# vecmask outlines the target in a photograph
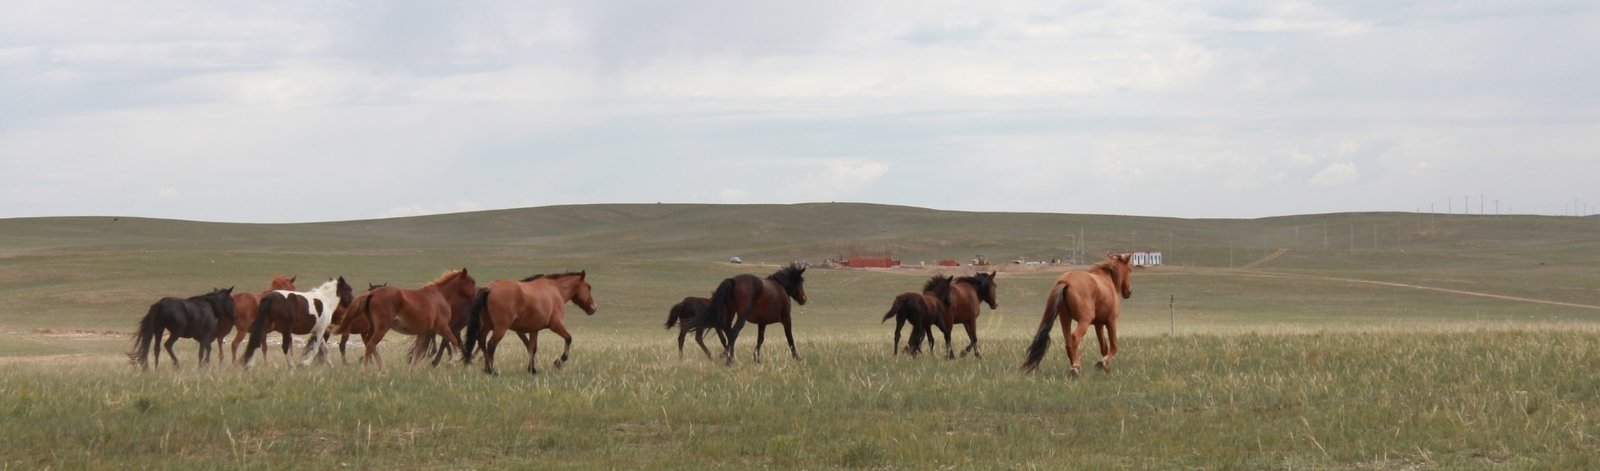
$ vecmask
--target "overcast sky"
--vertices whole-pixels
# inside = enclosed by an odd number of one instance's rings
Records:
[[[1560,215],[1576,206],[1600,213],[1600,9],[1593,0],[1257,2],[1127,1],[955,2],[915,1],[433,2],[153,2],[48,0],[7,2],[0,20],[0,216],[116,215],[247,222],[325,221],[560,204],[627,202],[772,203],[855,201],[959,210],[1120,214],[1189,217],[1248,217],[1348,211],[1457,211],[1470,194],[1473,208]]]

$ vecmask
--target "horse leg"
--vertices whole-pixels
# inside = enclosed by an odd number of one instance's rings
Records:
[[[339,352],[341,356],[341,364],[348,365],[348,360],[346,354],[347,343],[350,337],[349,332],[342,332],[339,347]]]
[[[154,354],[154,363],[152,368],[159,370],[159,363],[161,356],[161,346],[163,337],[165,333],[165,329],[158,328],[155,332],[153,339],[150,345],[150,349]]]
[[[696,331],[695,339],[700,348],[702,349],[708,359],[712,358],[708,348],[704,343],[705,331],[702,329]],[[683,341],[682,334],[680,334],[680,361],[682,358],[682,347]],[[719,339],[721,336],[720,331],[718,331]]]
[[[953,348],[952,336],[953,325],[942,320],[933,322],[940,328],[946,342],[947,354],[947,359],[952,359],[956,358]],[[931,339],[931,329],[930,327],[930,341]]]
[[[174,370],[180,368],[180,364],[173,350],[173,346],[180,338],[175,331],[170,335],[168,339],[164,344],[166,350],[172,362]]]
[[[963,325],[969,339],[969,344],[960,355],[964,358],[970,350],[976,359],[981,359],[981,355],[977,347],[976,326],[976,321],[964,323]]]
[[[740,316],[729,330],[725,349],[726,359],[726,364],[731,365],[734,360],[734,349],[738,335],[745,324],[745,320]]]
[[[1116,355],[1118,348],[1116,337],[1116,326],[1114,320],[1106,325],[1106,328],[1110,343],[1109,349],[1109,353],[1105,355],[1101,362],[1103,365],[1101,369],[1107,373],[1111,372],[1110,362]],[[1103,350],[1106,348],[1103,346]]]
[[[247,334],[245,330],[239,328],[235,333],[233,340],[231,342],[231,346],[230,363],[238,363],[238,353],[239,345]]]
[[[797,352],[792,334],[790,321],[786,318],[781,321],[781,322],[788,344],[793,359],[800,360]]]
[[[680,331],[677,340],[679,356],[680,362],[683,358],[683,351],[688,330],[680,326]],[[704,348],[703,341],[700,340],[703,338],[703,331],[696,337],[697,341],[701,341],[702,348]]]
[[[1077,322],[1077,328],[1068,332],[1068,337],[1066,340],[1069,358],[1071,366],[1069,373],[1074,378],[1078,377],[1081,371],[1081,344],[1089,328],[1089,323],[1081,320]],[[1072,322],[1064,318],[1064,322],[1069,323]]]
[[[564,339],[564,349],[561,355],[553,364],[554,368],[561,369],[566,361],[568,361],[570,350],[572,343],[572,338],[562,322],[558,322],[551,325],[552,331]]]
[[[1094,324],[1094,329],[1097,336],[1098,344],[1102,358],[1094,364],[1097,369],[1105,372],[1109,372],[1108,367],[1105,360],[1109,353],[1109,346],[1106,339],[1105,325],[1096,323],[1098,324]]]
[[[527,345],[528,355],[529,357],[527,370],[530,374],[535,375],[537,374],[536,361],[538,331],[534,331],[530,336]]]
[[[753,362],[760,364],[760,354],[764,341],[764,332],[767,325],[765,324],[758,324],[758,336],[757,343],[755,346],[753,356]]]
[[[379,349],[379,345],[388,330],[386,325],[381,326],[374,325],[370,334],[363,334],[364,340],[364,353],[361,361],[363,369],[370,363],[375,363],[379,369],[384,369],[383,363]]]
[[[498,375],[498,371],[494,367],[494,358],[498,345],[505,335],[507,329],[499,327],[495,327],[493,333],[485,344],[483,349],[484,357],[484,373],[492,375]]]
[[[900,351],[900,346],[901,332],[907,320],[903,317],[897,316],[896,321],[897,321],[892,346],[892,352],[893,356],[897,356]],[[916,341],[921,341],[914,336],[909,340]],[[913,323],[913,334],[916,334],[916,328]],[[909,354],[910,346],[908,342],[908,352]]]

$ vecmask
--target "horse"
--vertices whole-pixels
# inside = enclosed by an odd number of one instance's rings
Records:
[[[307,339],[307,349],[300,366],[309,366],[314,354],[325,363],[330,363],[326,354],[327,345],[326,330],[331,323],[334,311],[338,308],[348,306],[352,297],[352,289],[342,276],[331,280],[308,292],[276,290],[264,296],[258,309],[257,318],[252,325],[245,353],[241,361],[247,367],[253,365],[253,355],[258,350],[265,351],[265,341],[269,325],[282,335],[285,358],[292,363],[291,353],[293,342],[291,333],[301,333],[310,334]]]
[[[726,363],[731,365],[734,359],[734,347],[739,333],[747,322],[758,325],[758,337],[753,359],[756,363],[760,363],[760,349],[764,341],[764,332],[767,325],[781,322],[793,359],[799,359],[792,335],[790,298],[802,305],[806,304],[807,299],[803,286],[803,274],[806,268],[796,264],[789,264],[764,279],[746,273],[725,279],[718,285],[711,298],[711,306],[702,315],[690,320],[687,327],[696,330],[712,327],[726,334],[727,341],[725,347]]]
[[[1032,372],[1037,368],[1049,345],[1049,334],[1057,316],[1061,316],[1064,339],[1071,366],[1069,374],[1076,379],[1080,373],[1080,345],[1089,325],[1095,326],[1102,356],[1095,366],[1103,372],[1111,373],[1110,362],[1117,353],[1116,324],[1120,308],[1119,291],[1122,300],[1132,296],[1130,256],[1112,253],[1103,261],[1086,270],[1069,272],[1061,275],[1049,292],[1042,321],[1034,338],[1028,349],[1022,368],[1025,372]],[[1075,331],[1070,328],[1073,320],[1079,324]]]
[[[976,322],[981,310],[980,303],[987,303],[991,309],[997,309],[997,302],[995,298],[996,286],[995,279],[997,272],[984,273],[980,272],[972,276],[964,276],[955,279],[951,289],[951,303],[949,308],[944,311],[944,322],[940,325],[947,347],[947,358],[955,358],[951,336],[951,329],[957,324],[963,324],[969,340],[969,345],[963,349],[960,356],[964,357],[970,352],[978,359],[982,359],[977,347]]]
[[[677,324],[680,328],[678,339],[678,348],[680,361],[683,357],[683,350],[686,336],[690,333],[691,329],[687,327],[687,321],[702,314],[710,305],[710,299],[701,297],[686,297],[670,309],[665,328],[669,330]],[[706,355],[709,360],[711,353],[704,343],[704,330],[696,330],[695,339]],[[720,345],[726,347],[726,338],[719,329],[717,333]]]
[[[413,367],[425,357],[433,343],[435,335],[442,336],[449,346],[461,351],[461,340],[450,330],[451,306],[471,302],[477,292],[476,283],[465,268],[446,272],[437,279],[417,289],[405,289],[387,286],[378,288],[368,293],[367,298],[351,315],[365,317],[371,328],[371,334],[364,338],[365,351],[362,361],[363,366],[375,360],[381,369],[382,361],[377,345],[390,330],[417,337],[409,362]],[[437,366],[440,357],[436,356],[433,365]]]
[[[930,331],[934,327],[939,327],[948,332],[948,326],[944,323],[946,318],[945,314],[951,304],[951,289],[952,277],[935,275],[924,284],[922,292],[918,293],[909,292],[898,295],[893,301],[889,310],[883,317],[881,323],[893,318],[897,321],[892,348],[893,354],[898,357],[901,332],[905,324],[909,322],[912,326],[912,332],[906,348],[907,353],[913,356],[920,355],[922,341],[925,335],[931,345],[933,338]]]
[[[351,334],[358,334],[363,342],[369,337],[372,332],[371,325],[364,316],[351,316],[348,308],[335,309],[334,317],[332,324],[334,328],[333,333],[340,334],[339,349],[342,364],[348,364],[346,353],[349,339]],[[351,306],[358,306],[364,303],[371,291],[388,285],[384,283],[370,283],[367,292],[353,298],[350,303]]]
[[[209,362],[212,338],[219,323],[232,323],[235,315],[235,309],[231,287],[226,289],[215,289],[209,293],[188,298],[165,297],[152,304],[138,325],[133,348],[128,354],[131,363],[140,365],[143,370],[149,371],[148,359],[151,349],[158,347],[164,331],[172,335],[165,343],[165,348],[175,368],[180,366],[172,346],[181,338],[195,338],[199,343],[198,360],[203,364]],[[155,364],[159,367],[160,350],[155,350]]]
[[[520,281],[505,279],[492,282],[487,290],[475,297],[469,309],[468,343],[478,345],[483,350],[485,374],[497,375],[493,360],[498,344],[508,330],[529,335],[527,346],[529,356],[528,373],[536,374],[537,333],[548,328],[565,340],[562,356],[552,363],[559,370],[568,359],[573,339],[564,324],[564,305],[572,301],[588,315],[593,315],[597,309],[590,284],[586,280],[586,271],[550,275],[533,275]],[[472,350],[463,350],[463,363],[471,363]],[[492,333],[485,341],[485,334]]]
[[[255,319],[261,297],[275,290],[295,290],[294,283],[296,277],[284,277],[280,275],[274,275],[267,291],[258,294],[249,292],[232,294],[235,305],[236,315],[234,320],[229,323],[219,324],[217,333],[215,337],[220,351],[225,336],[230,328],[235,331],[234,337],[231,343],[230,362],[237,362],[239,344],[247,337],[250,328]]]

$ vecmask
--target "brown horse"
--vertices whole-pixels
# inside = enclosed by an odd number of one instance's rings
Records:
[[[997,272],[984,273],[980,272],[975,275],[956,278],[951,288],[952,292],[950,308],[944,311],[944,321],[941,327],[947,346],[947,358],[954,358],[953,345],[951,341],[951,329],[957,324],[963,325],[969,339],[969,345],[963,349],[960,356],[965,357],[970,351],[976,358],[981,359],[981,355],[977,349],[976,322],[981,310],[980,303],[987,303],[991,309],[997,309],[997,302],[995,298],[996,286],[995,279]]]
[[[218,325],[218,331],[215,337],[218,350],[221,350],[224,338],[229,330],[234,330],[235,334],[231,344],[230,361],[237,362],[238,350],[240,344],[246,337],[255,318],[261,298],[273,291],[280,290],[295,291],[294,282],[296,277],[284,277],[280,275],[274,275],[269,290],[261,293],[236,293],[232,295],[236,308],[236,319],[231,323],[223,323]]]
[[[449,345],[461,351],[461,340],[450,330],[451,306],[472,300],[477,291],[476,282],[468,273],[466,268],[447,272],[434,281],[414,290],[385,286],[369,292],[366,302],[359,305],[351,315],[365,317],[371,328],[371,334],[364,338],[365,352],[362,362],[363,366],[374,359],[382,368],[382,359],[378,352],[378,344],[389,330],[419,337],[412,348],[409,363],[414,366],[425,357],[433,343],[435,335],[442,336]],[[437,366],[437,357],[432,365]]]
[[[803,274],[806,268],[796,264],[790,264],[764,279],[746,273],[722,280],[711,298],[711,308],[701,315],[688,321],[688,328],[696,330],[712,327],[726,334],[727,342],[725,348],[727,365],[734,361],[734,346],[739,333],[747,322],[758,325],[758,337],[753,359],[758,364],[766,326],[773,323],[781,323],[793,358],[799,359],[792,335],[790,298],[801,305],[806,304],[807,299],[803,286]]]
[[[675,324],[681,328],[678,337],[679,359],[683,359],[683,351],[686,337],[692,330],[687,325],[688,320],[699,316],[710,307],[710,299],[701,297],[686,297],[670,309],[669,314],[665,327],[670,330]],[[705,330],[695,330],[695,340],[706,354],[707,358],[711,358],[711,354],[704,343]],[[726,339],[722,332],[716,331],[720,344],[726,348]]]
[[[586,271],[551,275],[537,274],[518,281],[506,279],[496,281],[475,298],[469,311],[468,343],[480,347],[484,355],[484,372],[490,374],[499,374],[494,365],[494,357],[499,343],[508,331],[529,335],[526,344],[529,355],[528,372],[536,375],[537,333],[547,328],[562,337],[565,343],[561,357],[552,363],[559,370],[569,358],[572,339],[564,324],[564,305],[571,301],[591,316],[596,312],[597,305],[592,296],[592,288],[586,280]],[[471,363],[472,350],[465,350],[463,356],[463,363]]]
[[[335,311],[333,322],[334,328],[333,332],[340,334],[339,349],[342,363],[349,364],[346,355],[348,342],[351,334],[357,334],[364,343],[372,332],[371,323],[367,321],[366,316],[351,316],[348,308],[340,308]],[[369,283],[369,287],[366,293],[359,295],[352,299],[350,306],[359,306],[365,303],[371,291],[387,286],[387,283]]]
[[[913,356],[920,355],[922,341],[925,336],[931,345],[933,338],[930,331],[934,327],[939,327],[948,332],[948,328],[945,323],[946,313],[951,304],[951,277],[935,275],[923,285],[922,293],[907,292],[897,296],[881,322],[885,322],[893,317],[897,321],[892,348],[896,357],[900,351],[899,343],[903,326],[908,322],[912,324],[912,332],[906,348],[907,353]]]
[[[1095,327],[1103,359],[1096,363],[1096,368],[1110,374],[1110,362],[1117,353],[1116,324],[1120,308],[1119,291],[1122,300],[1132,296],[1130,276],[1132,271],[1127,254],[1108,254],[1107,259],[1086,270],[1069,272],[1060,276],[1049,292],[1043,318],[1022,366],[1024,371],[1031,372],[1037,368],[1049,345],[1049,335],[1056,317],[1060,316],[1071,367],[1069,374],[1076,378],[1080,371],[1080,346],[1090,324]],[[1071,324],[1075,320],[1079,325],[1072,331]]]

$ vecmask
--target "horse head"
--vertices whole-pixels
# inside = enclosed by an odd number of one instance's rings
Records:
[[[940,302],[940,303],[947,307],[953,305],[952,296],[952,288],[953,276],[945,276],[933,275],[929,281],[924,284],[923,291],[926,294],[933,294]]]
[[[335,293],[339,300],[338,308],[344,308],[348,306],[353,298],[353,289],[342,276],[339,276],[336,281]]]
[[[203,299],[210,304],[218,319],[231,322],[236,316],[235,305],[232,295],[234,287],[230,286],[229,288],[223,289],[215,289],[211,292],[203,296]]]
[[[807,302],[807,297],[803,286],[804,282],[803,274],[807,268],[797,263],[792,263],[768,277],[779,283],[790,297],[800,305],[805,305]]]
[[[1119,291],[1123,299],[1130,299],[1132,294],[1131,283],[1131,277],[1132,269],[1130,265],[1131,256],[1127,254],[1108,253],[1107,262],[1107,266],[1113,277],[1113,281]]]
[[[586,270],[578,273],[578,282],[576,286],[572,300],[576,304],[588,315],[593,315],[597,310],[597,303],[592,297],[592,287],[586,280]]]

